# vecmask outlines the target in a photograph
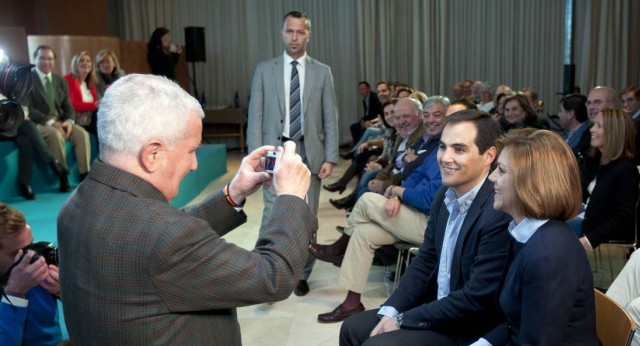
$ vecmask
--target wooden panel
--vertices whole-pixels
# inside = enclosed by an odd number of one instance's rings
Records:
[[[27,40],[29,55],[31,58],[38,46],[43,45],[51,46],[56,53],[57,57],[54,68],[54,72],[61,75],[69,74],[70,68],[70,62],[73,56],[77,53],[84,50],[89,51],[93,60],[100,49],[108,48],[114,51],[119,58],[120,54],[120,40],[114,37],[100,36],[54,36],[28,35]]]
[[[12,62],[17,62],[28,63],[30,59],[29,59],[26,41],[25,27],[0,27],[0,48],[4,50],[5,54],[10,58]]]
[[[120,54],[118,57],[121,67],[127,73],[143,73],[145,74],[150,72],[150,70],[146,60],[147,50],[145,41],[136,41],[120,40]]]

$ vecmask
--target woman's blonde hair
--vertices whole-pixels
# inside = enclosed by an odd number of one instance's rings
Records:
[[[608,109],[601,110],[603,121],[603,127],[605,134],[604,144],[600,151],[602,153],[601,160],[604,164],[621,158],[628,159],[633,159],[635,151],[635,129],[632,119],[620,109]],[[595,155],[595,147],[594,152]]]
[[[84,56],[88,56],[91,60],[91,56],[88,51],[81,51],[73,56],[71,62],[71,73],[74,78],[81,81],[81,77],[79,71],[79,65],[80,59]],[[92,62],[92,68],[87,76],[84,81],[86,82],[88,87],[95,86],[97,83],[97,78],[95,72],[95,66]]]
[[[499,145],[503,146],[502,155],[508,155],[510,165],[509,169],[513,174],[513,180],[516,197],[516,210],[525,217],[540,219],[569,220],[577,214],[582,202],[582,195],[580,175],[576,158],[567,144],[559,135],[547,130],[522,129],[513,130],[498,140]]]
[[[114,63],[114,71],[111,71],[111,73],[118,72],[121,70],[116,54],[110,49],[103,49],[97,53],[95,60],[95,66],[99,67],[103,60],[107,57],[111,57]]]

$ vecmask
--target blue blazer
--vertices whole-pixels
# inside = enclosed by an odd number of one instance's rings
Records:
[[[445,298],[437,300],[437,277],[444,236],[449,214],[444,202],[445,185],[439,190],[433,202],[424,241],[417,256],[412,262],[401,280],[398,288],[383,305],[393,307],[404,314],[403,327],[421,329],[431,329],[440,332],[455,335],[462,341],[472,342],[485,334],[501,321],[501,315],[494,302],[501,274],[505,265],[509,239],[507,228],[511,218],[507,215],[493,208],[494,194],[493,183],[486,179],[477,194],[468,211],[461,228],[455,248],[451,267],[450,294]]]
[[[593,277],[586,253],[572,230],[564,222],[551,220],[540,227],[524,245],[514,240],[514,260],[503,276],[504,285],[499,295],[499,303],[507,322],[503,323],[484,337],[493,345],[599,345],[595,327],[595,310]]]

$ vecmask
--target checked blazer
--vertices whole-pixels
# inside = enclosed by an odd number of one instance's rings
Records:
[[[317,220],[304,200],[291,196],[279,196],[275,201],[273,214],[252,251],[244,250],[219,238],[247,220],[244,212],[238,212],[227,203],[221,191],[212,194],[201,203],[180,210],[169,205],[161,193],[141,178],[102,162],[96,161],[89,175],[66,202],[58,218],[61,290],[65,298],[64,312],[70,338],[75,345],[241,345],[240,330],[236,315],[236,307],[285,299],[290,295],[298,280],[307,256],[307,248],[311,234],[317,229]]]

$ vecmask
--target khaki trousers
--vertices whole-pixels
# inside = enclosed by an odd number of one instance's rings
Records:
[[[375,251],[382,246],[394,244],[400,240],[414,244],[422,244],[429,217],[415,208],[402,204],[397,215],[390,218],[383,209],[387,199],[383,196],[375,193],[367,192],[359,199],[348,218],[344,233],[351,236],[341,268],[338,281],[341,286],[356,293],[362,293],[367,281]]]
[[[77,125],[74,125],[69,139],[73,145],[78,165],[79,174],[85,174],[89,172],[90,168],[90,142],[88,132],[83,128]],[[66,154],[65,145],[65,139],[61,131],[51,126],[46,126],[38,125],[38,130],[42,136],[55,157],[66,170],[67,168]]]

